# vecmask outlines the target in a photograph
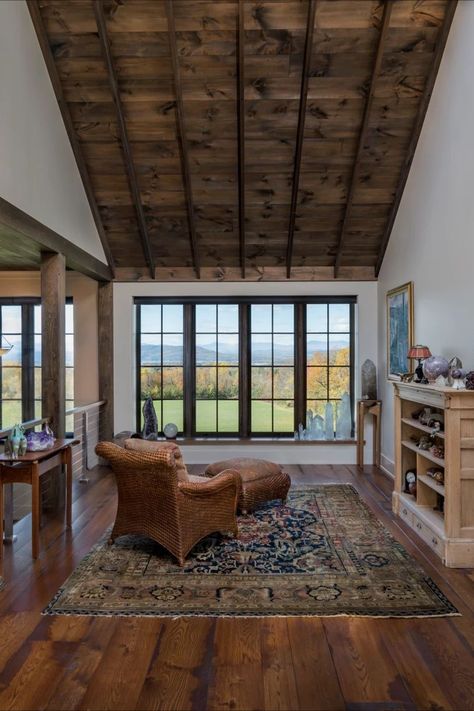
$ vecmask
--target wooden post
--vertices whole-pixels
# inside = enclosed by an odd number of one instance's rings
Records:
[[[41,262],[42,339],[42,417],[51,417],[51,426],[56,437],[60,439],[65,437],[65,264],[65,259],[62,254],[42,253]]]
[[[100,437],[105,440],[112,441],[114,434],[114,358],[113,335],[113,283],[101,282],[98,288],[98,338],[99,364],[99,399],[107,401],[100,414]]]
[[[50,417],[50,425],[56,437],[60,439],[65,438],[65,301],[66,297],[65,276],[65,257],[61,254],[44,252],[41,256],[41,292],[42,316],[42,417]],[[47,508],[55,511],[61,506],[64,499],[64,481],[60,472],[57,470],[51,473],[44,503]],[[38,516],[41,506],[41,500],[38,504]]]

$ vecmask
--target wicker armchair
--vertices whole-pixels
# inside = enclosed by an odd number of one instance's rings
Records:
[[[96,447],[96,453],[110,463],[116,477],[118,492],[118,507],[115,523],[111,534],[110,543],[123,534],[147,535],[168,550],[179,562],[180,566],[184,565],[185,557],[198,541],[213,532],[231,532],[237,537],[236,505],[240,486],[240,479],[238,473],[228,470],[212,479],[184,476],[183,470],[178,477],[180,451],[176,445],[158,447],[152,450],[140,445],[125,449],[109,442],[101,442]]]

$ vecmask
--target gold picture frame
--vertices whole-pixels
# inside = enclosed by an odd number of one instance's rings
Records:
[[[389,290],[386,295],[386,318],[387,340],[387,379],[399,381],[402,373],[410,372],[410,361],[407,354],[414,341],[414,293],[413,282],[410,281],[396,288]]]

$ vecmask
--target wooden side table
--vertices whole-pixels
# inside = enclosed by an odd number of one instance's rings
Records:
[[[372,415],[374,421],[373,442],[373,462],[376,466],[380,466],[381,442],[381,414],[382,402],[379,400],[366,400],[362,399],[357,401],[357,465],[363,467],[364,465],[364,448],[365,438],[364,434],[365,426],[365,418],[366,414]]]
[[[23,456],[13,459],[10,455],[0,454],[0,520],[3,534],[4,506],[4,485],[16,483],[26,483],[31,485],[32,489],[32,556],[35,560],[39,554],[40,502],[40,480],[43,475],[58,466],[64,466],[66,479],[66,522],[68,529],[71,525],[72,507],[72,447],[80,442],[79,440],[65,439],[55,440],[54,446],[47,450],[27,453]],[[3,559],[3,535],[0,538],[0,563]]]

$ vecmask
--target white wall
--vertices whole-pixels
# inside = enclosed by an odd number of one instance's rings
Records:
[[[161,297],[170,296],[211,296],[215,297],[252,295],[256,296],[327,295],[355,295],[358,299],[356,326],[356,353],[355,372],[357,397],[360,389],[360,365],[367,357],[377,362],[377,282],[346,282],[236,283],[223,282],[218,284],[200,283],[114,283],[114,382],[115,432],[126,430],[135,430],[135,370],[133,300],[135,296]],[[272,446],[268,443],[260,445],[239,445],[233,448],[231,444],[185,446],[185,458],[188,463],[201,463],[234,456],[266,457],[284,463],[305,463],[346,464],[355,463],[355,446],[333,445]],[[371,451],[367,446],[366,457],[367,464],[371,461]],[[367,427],[367,441],[370,442],[371,430]]]
[[[58,233],[101,261],[106,262],[77,167],[28,10],[25,0],[1,0],[0,8],[0,196]]]
[[[457,354],[468,369],[474,369],[474,133],[474,87],[473,78],[474,56],[474,1],[461,0],[458,6],[411,170],[392,233],[378,283],[379,315],[379,387],[383,403],[383,462],[388,469],[393,465],[393,386],[386,381],[386,334],[385,295],[388,290],[408,281],[414,281],[414,342],[428,345],[432,353],[450,357]]]

